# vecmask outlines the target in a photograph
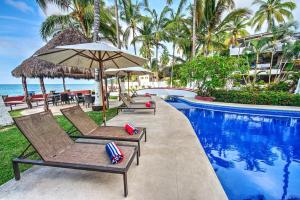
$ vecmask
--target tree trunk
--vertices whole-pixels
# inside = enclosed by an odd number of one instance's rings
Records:
[[[136,56],[137,55],[136,48],[136,44],[134,40],[133,44],[134,48],[134,52]],[[135,29],[132,29],[133,33],[133,39],[134,39],[136,35],[135,34]]]
[[[32,107],[32,106],[31,102],[29,98],[27,84],[26,77],[24,76],[22,76],[22,83],[24,94],[24,98],[27,105],[30,110]]]
[[[93,37],[93,42],[97,42],[98,40],[99,31],[100,21],[100,0],[94,0],[94,19],[93,30],[94,30]],[[95,100],[94,105],[96,110],[98,108],[101,106],[100,101],[101,87],[99,87],[101,79],[99,80],[100,69],[96,69],[95,70],[95,90],[98,92],[95,92]],[[100,66],[98,67],[100,68]]]
[[[116,25],[117,42],[117,45],[120,50],[121,48],[120,38],[119,29],[119,21],[118,6],[118,0],[115,0],[115,11]]]
[[[253,80],[253,84],[257,83],[256,82],[257,76],[257,70],[259,62],[259,53],[257,53],[256,56],[256,62],[254,76]]]
[[[197,0],[194,0],[193,11],[193,20],[192,24],[193,22],[192,27],[192,58],[194,57],[196,53],[196,48],[195,50],[196,46],[196,6]]]
[[[94,0],[94,22],[93,27],[94,25],[93,30],[94,28],[93,38],[93,42],[96,42],[98,39],[99,30],[100,20],[100,0]]]
[[[271,82],[271,78],[272,74],[270,73],[272,73],[272,69],[274,57],[274,53],[275,49],[273,49],[271,57],[271,61],[269,69],[269,85]]]
[[[44,82],[44,81],[43,77],[41,77],[39,78],[40,82],[40,85],[44,100],[44,110],[47,111],[49,110],[49,108],[47,96],[45,87]]]
[[[64,76],[62,77],[63,83],[63,87],[65,93],[67,91],[65,81],[65,77]]]
[[[173,86],[173,72],[175,61],[175,49],[176,45],[175,47],[175,42],[173,42],[173,48],[172,57],[172,61],[171,76],[171,89]]]
[[[159,67],[158,56],[158,47],[159,49],[158,44],[156,44],[156,58],[157,68],[157,72]]]

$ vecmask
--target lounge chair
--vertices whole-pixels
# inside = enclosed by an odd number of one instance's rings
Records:
[[[69,120],[76,129],[70,129],[69,134],[79,131],[81,135],[77,136],[73,136],[71,137],[80,138],[92,139],[113,140],[117,141],[136,142],[138,145],[138,153],[140,156],[140,144],[144,135],[145,137],[145,143],[147,139],[146,134],[146,128],[138,127],[139,134],[130,135],[125,131],[123,127],[115,126],[99,126],[82,110],[80,106],[74,106],[67,108],[61,109],[62,114]]]
[[[132,103],[125,98],[124,95],[120,95],[120,98],[123,102],[123,104],[117,108],[118,113],[121,110],[153,110],[155,116],[156,112],[156,106],[155,102],[153,102],[151,103],[151,107],[148,107],[144,104],[146,103]]]
[[[20,179],[19,163],[64,168],[111,173],[119,174],[123,174],[124,190],[124,194],[126,197],[128,193],[127,178],[127,172],[135,156],[137,156],[137,163],[138,165],[137,146],[120,146],[124,155],[124,160],[118,164],[112,164],[107,154],[106,155],[105,145],[94,143],[76,142],[71,139],[57,123],[51,112],[42,112],[36,114],[14,118],[16,125],[27,139],[30,144],[23,152],[20,156],[12,161],[15,178],[16,180]],[[27,158],[36,153],[41,157],[41,160],[32,160]],[[34,152],[26,153],[31,145],[35,150]]]
[[[145,104],[145,103],[150,101],[153,99],[150,97],[139,97],[141,96],[137,97],[130,97],[130,95],[126,93],[122,94],[119,95],[123,95],[130,103],[135,104]]]

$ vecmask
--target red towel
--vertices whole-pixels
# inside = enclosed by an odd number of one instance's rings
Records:
[[[134,125],[129,124],[125,124],[125,127],[124,128],[126,132],[130,135],[137,134],[138,133],[138,129],[133,126]]]
[[[151,107],[151,102],[149,101],[150,102],[146,102],[145,105],[148,109],[149,108]]]

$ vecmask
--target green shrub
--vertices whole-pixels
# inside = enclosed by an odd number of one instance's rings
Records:
[[[267,89],[267,90],[272,91],[283,91],[288,92],[290,88],[289,84],[285,82],[281,82],[277,83],[273,83],[270,85],[269,86]]]
[[[273,105],[292,106],[300,106],[300,95],[291,94],[286,92],[281,92],[267,91],[263,92],[245,91],[233,91],[219,90],[215,90],[211,92],[212,96],[216,98],[216,101],[231,103],[251,104],[264,105]]]

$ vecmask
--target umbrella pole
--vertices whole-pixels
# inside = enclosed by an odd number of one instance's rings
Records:
[[[102,95],[101,94],[102,100],[102,109],[103,123],[105,127],[106,125],[106,109],[104,92],[103,77],[103,64],[100,60],[99,63],[99,75],[100,81],[99,79],[101,86],[101,91],[100,91]]]

